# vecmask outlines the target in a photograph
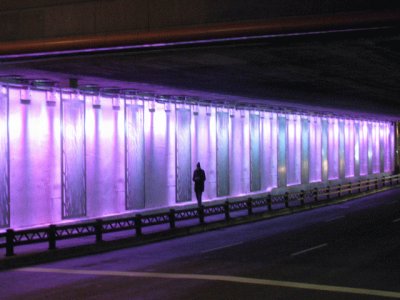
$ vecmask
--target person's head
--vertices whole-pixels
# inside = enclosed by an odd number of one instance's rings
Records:
[[[200,169],[201,167],[199,161],[197,164],[197,168]]]

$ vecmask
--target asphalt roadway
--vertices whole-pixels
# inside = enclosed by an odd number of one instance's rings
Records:
[[[400,299],[400,188],[343,203],[267,220],[236,226],[112,252],[0,272],[0,299],[204,299],[396,299]]]

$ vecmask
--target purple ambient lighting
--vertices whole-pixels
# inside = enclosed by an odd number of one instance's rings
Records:
[[[323,178],[324,167],[328,171],[330,180],[358,177],[358,167],[361,175],[393,173],[394,161],[394,126],[388,122],[358,121],[330,117],[326,123],[321,116],[308,115],[282,114],[234,109],[229,112],[226,108],[172,102],[166,111],[164,103],[136,97],[99,96],[95,100],[92,95],[82,95],[74,90],[59,90],[53,94],[43,90],[30,90],[30,104],[21,103],[21,88],[0,86],[2,109],[8,100],[9,110],[2,110],[0,121],[0,165],[3,169],[10,162],[10,217],[5,209],[0,210],[0,219],[4,228],[10,226],[14,228],[61,222],[66,218],[93,218],[136,210],[177,206],[177,177],[183,174],[191,174],[199,161],[206,172],[207,180],[203,197],[205,201],[218,200],[218,187],[229,197],[267,192],[279,185],[279,180],[287,179],[283,188],[300,184],[317,183],[326,184]],[[126,191],[126,174],[141,175],[130,178],[131,185],[141,180],[128,199]],[[227,157],[217,156],[221,143],[228,148],[220,153],[228,153]],[[9,191],[7,185],[0,185],[0,195],[6,195]],[[325,160],[322,147],[322,140],[327,140],[327,155]],[[141,107],[142,114],[137,119],[133,107]],[[192,195],[179,200],[196,202],[191,188]],[[138,166],[138,162],[143,162],[143,169],[127,170],[132,167]],[[344,175],[340,175],[340,161],[345,163]],[[0,206],[8,202],[7,197],[1,196]],[[182,150],[180,161],[177,166],[177,153]],[[220,172],[225,172],[227,167],[227,176],[218,178]],[[134,151],[143,145],[143,152]],[[101,103],[101,107],[95,107],[93,102]],[[257,166],[252,165],[251,160],[259,162]],[[55,105],[47,105],[50,98]],[[344,152],[339,149],[344,142]],[[5,151],[9,147],[10,158]],[[308,151],[308,155],[302,155],[302,151]],[[253,184],[260,179],[261,185]],[[180,192],[180,198],[187,194]]]

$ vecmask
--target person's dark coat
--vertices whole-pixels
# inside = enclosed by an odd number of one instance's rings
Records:
[[[193,174],[193,180],[195,184],[195,191],[198,192],[203,192],[204,190],[204,183],[206,179],[205,173],[203,169],[199,168],[196,168]]]

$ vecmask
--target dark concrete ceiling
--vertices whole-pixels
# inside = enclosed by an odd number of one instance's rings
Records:
[[[32,79],[46,77],[58,81],[65,86],[69,77],[77,78],[81,84],[98,84],[103,87],[117,86],[121,88],[134,88],[164,94],[192,95],[215,101],[252,102],[286,106],[303,107],[314,110],[345,111],[353,115],[366,114],[378,114],[393,119],[400,119],[400,32],[397,28],[380,29],[351,32],[328,33],[220,43],[155,49],[143,49],[126,52],[103,53],[12,61],[3,61],[0,65],[0,75],[19,74]]]

